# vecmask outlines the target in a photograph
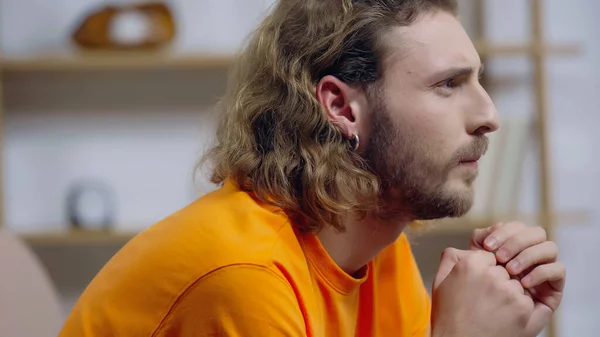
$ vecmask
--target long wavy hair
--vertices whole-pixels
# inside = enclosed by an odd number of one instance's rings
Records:
[[[332,75],[349,85],[359,86],[368,92],[374,92],[382,73],[381,60],[385,51],[379,40],[383,33],[392,26],[408,26],[422,14],[436,10],[443,10],[456,14],[457,4],[454,0],[279,0],[271,12],[252,34],[231,68],[227,92],[218,105],[219,121],[215,145],[202,159],[201,164],[209,160],[212,164],[211,181],[217,185],[231,179],[240,189],[252,193],[263,201],[279,207],[293,217],[295,225],[304,231],[317,231],[326,224],[344,231],[343,219],[349,215],[360,216],[376,212],[379,206],[380,181],[367,162],[352,150],[347,137],[332,123],[316,96],[316,88],[320,79],[327,75]]]

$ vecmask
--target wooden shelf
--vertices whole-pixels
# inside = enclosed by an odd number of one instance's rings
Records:
[[[10,72],[41,71],[72,71],[95,70],[139,70],[166,69],[183,69],[214,70],[227,69],[233,60],[233,56],[227,55],[207,54],[203,55],[193,54],[183,54],[179,55],[167,52],[78,52],[74,53],[56,53],[33,55],[13,55],[0,57],[0,70]]]
[[[412,232],[424,235],[431,235],[459,233],[469,233],[474,229],[486,227],[490,226],[497,222],[517,221],[521,221],[528,225],[540,225],[539,220],[542,214],[529,214],[497,215],[492,215],[473,216],[469,216],[462,218],[456,218],[431,221],[426,223],[424,229],[417,229]],[[591,218],[589,211],[579,210],[574,211],[555,213],[554,215],[559,226],[563,226],[575,225],[589,222]]]
[[[21,234],[20,237],[28,243],[35,246],[46,245],[88,245],[98,244],[103,245],[124,244],[134,237],[137,233],[101,231],[70,230],[66,231],[39,233],[34,233]],[[469,233],[475,229],[489,226],[499,221],[519,220],[531,225],[535,225],[539,216],[528,214],[518,214],[511,216],[507,215],[501,216],[502,215],[495,216],[491,215],[478,217],[473,216],[459,219],[446,219],[433,221],[427,224],[425,229],[413,230],[414,233],[426,235],[451,234]],[[589,213],[585,211],[573,211],[557,214],[556,215],[559,224],[568,224],[566,225],[585,223],[590,219]]]
[[[131,233],[104,231],[68,230],[70,231],[63,231],[39,233],[28,233],[20,234],[20,237],[26,242],[31,245],[37,246],[44,245],[78,245],[99,244],[103,245],[110,244],[124,244],[134,237],[138,233]]]
[[[218,54],[179,54],[164,51],[152,52],[99,52],[81,51],[79,52],[71,52],[0,56],[0,70],[10,72],[43,71],[73,71],[96,70],[148,70],[159,69],[222,70],[227,69],[234,60],[234,55]],[[533,55],[539,53],[562,56],[579,54],[581,50],[577,44],[573,44],[538,46],[533,44],[523,43],[508,43],[492,44],[488,42],[475,42],[476,47],[482,56],[523,55]]]
[[[573,43],[569,44],[549,45],[538,45],[531,43],[498,43],[494,44],[487,42],[475,42],[475,46],[482,57],[499,56],[535,55],[541,54],[551,56],[568,56],[579,55],[582,51],[580,45]]]

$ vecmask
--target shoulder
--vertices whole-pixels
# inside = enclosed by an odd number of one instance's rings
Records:
[[[87,324],[96,328],[115,326],[124,331],[147,331],[158,324],[183,299],[195,294],[205,295],[208,288],[212,292],[224,288],[232,297],[242,291],[249,296],[261,292],[243,285],[259,286],[266,283],[273,288],[277,284],[282,292],[286,289],[283,276],[277,274],[276,262],[287,265],[303,262],[294,260],[301,251],[287,217],[273,209],[261,205],[248,194],[237,190],[231,186],[225,186],[208,194],[157,223],[135,237],[116,253],[96,276],[83,293],[71,315],[71,322],[78,324]],[[220,296],[207,297],[208,300],[224,299],[225,293]],[[84,320],[80,314],[84,312],[94,318]],[[109,308],[119,312],[119,316],[108,314]],[[276,261],[277,256],[283,256],[283,261]]]
[[[291,286],[283,276],[275,270],[261,265],[247,264],[237,264],[215,270],[194,282],[177,300],[155,333],[156,336],[167,336],[175,332],[183,336],[191,335],[200,330],[207,336],[217,335],[272,336],[305,336],[304,319],[294,292]]]
[[[158,263],[154,267],[167,268],[177,266],[192,274],[193,278],[201,277],[205,274],[224,266],[236,264],[248,264],[267,265],[272,264],[274,249],[281,245],[281,241],[293,239],[290,234],[293,230],[285,213],[261,204],[252,198],[250,194],[240,191],[229,185],[225,185],[217,190],[207,194],[149,228],[131,241],[123,250],[123,255],[136,251],[137,261],[147,263],[151,261]]]
[[[164,283],[169,281],[178,282],[185,286],[220,268],[232,265],[250,265],[273,266],[276,252],[288,250],[300,249],[288,218],[284,213],[260,203],[248,193],[240,191],[229,183],[217,190],[207,194],[175,213],[167,217],[134,238],[115,256],[114,260],[127,264],[129,268],[146,269],[160,275],[160,282]]]

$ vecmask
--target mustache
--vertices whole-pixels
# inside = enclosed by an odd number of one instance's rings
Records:
[[[487,152],[489,144],[489,140],[487,136],[476,136],[472,142],[465,146],[459,149],[453,156],[451,161],[452,165],[457,165],[465,159],[469,158],[473,158],[482,157]]]

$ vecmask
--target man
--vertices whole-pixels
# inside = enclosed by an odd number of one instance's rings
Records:
[[[476,51],[456,17],[456,3],[451,0],[280,0],[257,30],[234,67],[230,86],[220,106],[221,119],[214,149],[208,154],[214,166],[212,182],[224,185],[135,237],[107,264],[82,295],[65,324],[61,336],[423,336],[465,337],[478,336],[537,336],[561,302],[565,270],[557,261],[557,245],[546,240],[545,231],[515,223],[498,224],[474,233],[470,251],[445,250],[433,287],[431,302],[403,232],[406,226],[419,220],[462,216],[469,210],[474,197],[472,184],[477,174],[477,162],[487,149],[487,134],[499,128],[496,110],[477,78],[483,69]]]

